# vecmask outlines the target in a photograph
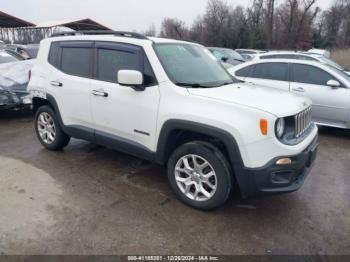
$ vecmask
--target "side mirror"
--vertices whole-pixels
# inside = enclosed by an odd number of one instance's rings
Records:
[[[145,87],[143,85],[143,75],[140,71],[132,70],[119,70],[118,73],[118,83],[123,86],[129,86],[133,88],[134,90],[139,91],[144,91],[145,89]]]
[[[220,59],[224,62],[226,62],[228,59],[228,57],[225,57],[225,56]]]
[[[327,82],[327,86],[329,86],[333,88],[337,88],[342,86],[341,85],[338,81],[334,80],[330,80]]]

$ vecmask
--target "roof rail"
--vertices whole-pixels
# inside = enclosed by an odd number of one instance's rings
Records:
[[[117,36],[134,38],[141,39],[148,39],[147,37],[143,35],[138,33],[121,31],[101,30],[89,30],[85,31],[70,31],[54,33],[49,37],[69,36],[80,35],[112,35]]]

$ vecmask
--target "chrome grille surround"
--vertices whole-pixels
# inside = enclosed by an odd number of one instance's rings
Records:
[[[304,134],[306,130],[310,127],[312,123],[311,118],[311,107],[308,108],[294,116],[295,124],[295,137],[298,138]]]

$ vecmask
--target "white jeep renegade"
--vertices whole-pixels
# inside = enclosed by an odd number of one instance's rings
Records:
[[[284,92],[253,86],[234,79],[205,47],[197,44],[167,39],[150,38],[134,33],[106,32],[74,32],[57,34],[41,42],[37,61],[32,70],[29,87],[35,112],[35,130],[42,145],[50,150],[59,150],[66,146],[72,137],[86,140],[128,153],[141,158],[161,164],[166,164],[169,182],[178,199],[193,207],[206,210],[220,206],[227,200],[235,184],[244,198],[259,193],[276,193],[291,192],[300,188],[314,161],[318,144],[316,127],[310,120],[311,100]]]

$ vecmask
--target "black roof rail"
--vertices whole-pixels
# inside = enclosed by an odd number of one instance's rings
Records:
[[[101,30],[85,30],[83,31],[67,31],[63,32],[53,33],[50,37],[68,36],[81,35],[110,35],[126,37],[141,39],[148,39],[146,36],[138,33],[122,31]]]

